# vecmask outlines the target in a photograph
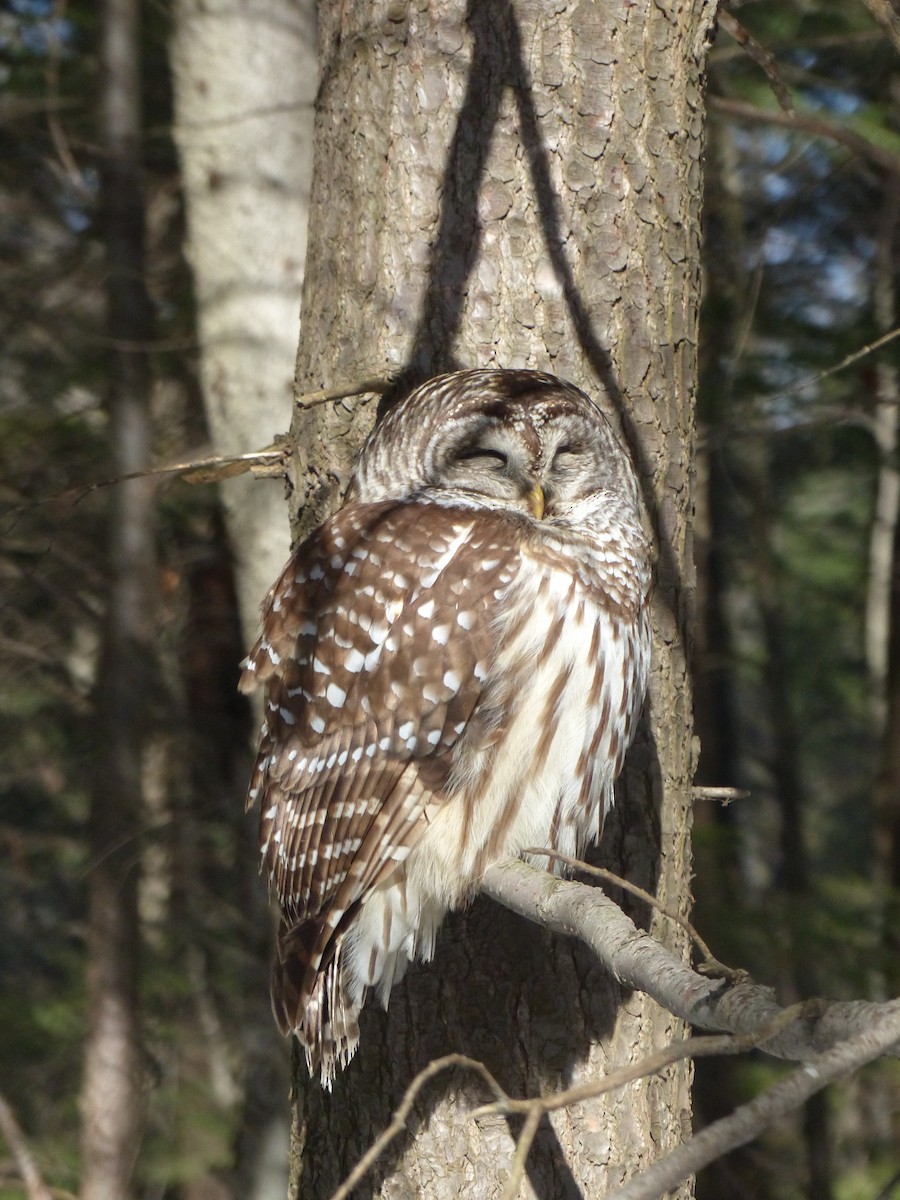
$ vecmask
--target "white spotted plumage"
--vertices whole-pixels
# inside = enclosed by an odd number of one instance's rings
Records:
[[[297,550],[264,605],[262,636],[247,661],[242,686],[266,685],[268,705],[249,799],[261,798],[261,858],[281,903],[284,920],[273,978],[273,1005],[282,1031],[296,1033],[326,1084],[357,1047],[358,1012],[370,987],[384,1000],[412,957],[429,958],[443,914],[468,900],[489,863],[536,845],[574,854],[598,836],[639,714],[647,679],[649,562],[634,472],[601,413],[582,392],[549,376],[523,371],[471,371],[431,380],[390,412],[363,449],[344,506]]]

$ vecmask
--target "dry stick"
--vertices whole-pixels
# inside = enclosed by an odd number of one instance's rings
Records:
[[[368,393],[375,394],[384,394],[396,380],[396,376],[387,375],[370,378],[354,383],[325,388],[295,397],[295,405],[300,408],[311,408],[331,400],[335,400]]]
[[[706,786],[698,785],[691,788],[692,799],[720,801],[723,807],[727,807],[732,801],[749,798],[751,793],[748,789],[726,786]]]
[[[804,1002],[782,1011],[767,1026],[753,1033],[684,1039],[646,1057],[639,1062],[590,1082],[553,1095],[516,1101],[506,1093],[482,1062],[460,1054],[452,1054],[432,1061],[416,1075],[407,1088],[391,1122],[364,1154],[347,1178],[333,1194],[330,1200],[344,1200],[372,1168],[383,1152],[406,1129],[406,1122],[419,1093],[427,1082],[446,1069],[457,1067],[477,1072],[497,1097],[496,1101],[473,1110],[469,1115],[473,1119],[495,1114],[525,1114],[527,1119],[519,1138],[510,1176],[501,1200],[512,1200],[521,1180],[528,1154],[541,1119],[546,1114],[603,1094],[661,1070],[685,1058],[740,1053],[758,1046],[807,1013],[810,1002]]]
[[[12,1109],[3,1096],[0,1094],[0,1129],[7,1144],[16,1167],[26,1189],[28,1200],[52,1200],[51,1192],[44,1183],[24,1136]]]
[[[362,1157],[346,1179],[331,1196],[330,1200],[346,1200],[352,1190],[365,1176],[391,1142],[405,1130],[406,1122],[416,1098],[424,1085],[441,1072],[454,1067],[458,1067],[475,1071],[482,1077],[492,1091],[502,1100],[507,1095],[485,1066],[479,1061],[460,1054],[452,1054],[434,1060],[418,1073],[407,1088],[390,1124],[379,1136]]]
[[[801,1059],[842,1039],[866,1038],[881,1021],[900,1022],[900,1001],[886,1003],[806,1001],[785,1010],[775,1003],[767,989],[747,983],[722,991],[721,983],[704,979],[644,932],[638,930],[617,905],[596,888],[558,879],[519,860],[510,859],[490,867],[482,880],[482,891],[507,907],[553,931],[579,937],[619,982],[645,992],[675,1015],[706,1029],[735,1031],[734,1035],[686,1039],[624,1070],[555,1096],[520,1102],[508,1096],[483,1064],[464,1055],[449,1055],[428,1065],[410,1084],[390,1126],[379,1137],[330,1200],[344,1200],[403,1129],[417,1095],[426,1082],[448,1067],[456,1066],[477,1071],[497,1097],[495,1104],[475,1111],[474,1116],[491,1111],[532,1113],[538,1104],[541,1114],[653,1073],[683,1058],[735,1053],[757,1046],[774,1056]],[[880,1044],[872,1056],[891,1051],[898,1035]]]
[[[48,128],[59,159],[72,185],[82,197],[88,195],[89,189],[82,172],[76,162],[59,115],[59,84],[61,48],[59,30],[66,16],[67,0],[56,0],[52,20],[47,22],[47,50],[44,73],[47,95],[46,115]]]
[[[762,1044],[769,1038],[806,1014],[810,1002],[803,1002],[783,1011],[773,1022],[753,1034],[716,1036],[684,1039],[646,1057],[639,1062],[589,1082],[553,1095],[515,1101],[508,1098],[482,1107],[470,1114],[474,1119],[493,1114],[527,1113],[527,1119],[517,1143],[510,1176],[500,1200],[513,1200],[517,1193],[533,1141],[542,1118],[551,1112],[593,1099],[642,1078],[658,1073],[667,1067],[685,1059],[729,1055],[745,1052]]]
[[[887,1182],[874,1199],[875,1200],[890,1200],[895,1193],[895,1189],[900,1185],[900,1170],[898,1170]]]
[[[610,1195],[608,1200],[654,1200],[675,1188],[691,1175],[728,1152],[752,1140],[765,1128],[797,1109],[816,1092],[890,1051],[900,1049],[900,1010],[873,1022],[873,1027],[856,1034],[840,1044],[810,1060],[787,1077],[728,1116],[716,1122],[656,1162],[647,1170]]]

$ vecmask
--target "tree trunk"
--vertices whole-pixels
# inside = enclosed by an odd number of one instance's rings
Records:
[[[217,454],[238,454],[266,446],[289,425],[312,161],[313,104],[317,79],[314,0],[248,0],[238,6],[226,0],[177,0],[171,52],[176,117],[175,136],[182,166],[188,229],[187,248],[194,272],[202,390],[207,423]],[[236,1145],[236,1194],[247,1200],[265,1200],[285,1193],[285,1166],[277,1151],[288,1139],[285,1105],[287,1058],[273,1024],[264,980],[255,966],[255,983],[247,992],[242,1048],[245,1063],[243,1108]],[[231,479],[221,489],[234,563],[244,642],[248,648],[256,636],[260,602],[288,553],[289,529],[281,482],[246,478]],[[247,948],[249,961],[257,965],[271,953],[264,898],[256,884],[255,847],[245,847],[255,900],[257,936]]]
[[[175,135],[182,166],[188,229],[187,248],[194,272],[202,390],[208,426],[217,454],[239,454],[267,446],[289,424],[291,385],[305,250],[312,149],[312,110],[316,84],[314,0],[250,0],[237,6],[228,0],[177,0],[171,53],[176,118]],[[227,522],[236,558],[236,577],[244,635],[249,647],[256,635],[260,601],[286,556],[290,539],[281,484],[246,477],[229,481],[222,490]]]
[[[882,952],[881,990],[884,995],[895,994],[900,983],[898,919],[900,888],[900,519],[900,471],[897,464],[900,387],[900,373],[893,358],[887,356],[875,366],[877,385],[874,428],[879,457],[877,492],[869,552],[869,581],[866,616],[867,652],[880,747],[878,771],[873,790],[874,827],[873,868],[876,925]],[[879,252],[873,294],[876,322],[879,333],[887,332],[896,323],[896,295],[897,233],[900,222],[900,186],[895,179],[887,181],[878,235]]]
[[[689,838],[692,749],[686,633],[692,581],[688,526],[699,281],[699,225],[705,41],[715,6],[703,0],[670,7],[643,0],[608,4],[493,0],[415,5],[349,0],[320,6],[321,79],[298,391],[396,373],[399,387],[461,365],[546,368],[582,386],[607,408],[634,457],[658,545],[654,669],[646,720],[601,847],[606,861],[677,909],[689,907]],[[578,946],[534,928],[483,898],[445,924],[432,965],[412,967],[384,1015],[371,1002],[364,1012],[361,1051],[329,1095],[297,1073],[292,1197],[327,1197],[384,1124],[416,1070],[437,1055],[457,1050],[483,1060],[509,1092],[523,1095],[596,1076],[680,1034],[680,1023],[642,995],[624,993]],[[681,1140],[689,1115],[690,1068],[684,1066],[556,1116],[541,1129],[528,1164],[528,1195],[601,1195]],[[409,1136],[382,1160],[372,1195],[485,1198],[500,1195],[520,1126],[514,1121],[471,1122],[464,1114],[484,1097],[477,1079],[458,1075],[438,1078],[419,1103]],[[294,481],[301,536],[332,508],[376,405],[343,402],[295,415]],[[666,943],[683,946],[682,935],[653,913],[640,916]]]
[[[87,989],[89,1021],[82,1092],[82,1200],[125,1200],[131,1193],[131,1179],[143,1118],[142,1060],[137,996],[139,928],[137,905],[139,837],[142,807],[142,760],[148,724],[155,646],[155,501],[152,481],[138,478],[111,488],[109,528],[110,585],[96,696],[96,765],[89,824],[90,851]],[[151,458],[151,378],[147,349],[153,332],[144,268],[144,207],[140,163],[139,0],[105,0],[102,9],[102,196],[107,267],[107,331],[114,347],[110,363],[109,426],[114,474],[128,474],[149,466]]]

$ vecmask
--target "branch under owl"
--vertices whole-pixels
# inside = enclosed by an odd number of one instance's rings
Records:
[[[488,869],[481,890],[506,907],[552,931],[578,937],[622,985],[642,991],[676,1016],[703,1030],[747,1035],[769,1025],[784,1011],[769,988],[748,981],[729,986],[725,981],[701,976],[649,934],[637,928],[620,907],[596,887],[560,879],[519,860],[507,860]],[[801,1018],[766,1041],[763,1050],[776,1057],[799,1062],[871,1029],[876,1021],[900,1013],[900,1000],[882,1003],[860,1001],[808,1001]],[[890,1052],[900,1056],[900,1045]]]
[[[433,1076],[453,1068],[478,1072],[495,1099],[468,1114],[474,1119],[499,1113],[525,1116],[501,1200],[515,1200],[540,1120],[550,1113],[607,1093],[683,1060],[737,1054],[756,1048],[784,1057],[803,1059],[803,1065],[745,1104],[676,1147],[611,1195],[609,1200],[650,1200],[679,1186],[685,1179],[799,1108],[813,1094],[881,1056],[900,1054],[900,1000],[884,1004],[804,1002],[784,1008],[774,1003],[768,990],[752,984],[726,990],[695,974],[655,940],[635,927],[626,915],[598,889],[558,879],[515,859],[489,869],[482,889],[500,903],[550,929],[580,937],[621,982],[644,991],[669,1010],[704,1028],[731,1027],[735,1032],[677,1040],[634,1063],[555,1094],[519,1099],[510,1097],[482,1063],[456,1053],[432,1062],[412,1080],[390,1125],[379,1136],[330,1200],[346,1200],[388,1147],[403,1132],[417,1095]],[[724,999],[740,990],[743,994],[736,1007],[725,1007]]]

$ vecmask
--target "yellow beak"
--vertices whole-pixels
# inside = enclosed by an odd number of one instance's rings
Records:
[[[535,483],[526,496],[529,505],[535,518],[539,520],[543,518],[545,507],[545,497],[542,489],[540,485]]]

